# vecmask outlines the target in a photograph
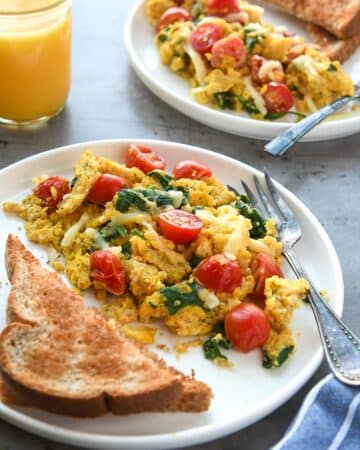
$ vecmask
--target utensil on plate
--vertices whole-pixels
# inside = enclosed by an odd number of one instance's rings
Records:
[[[293,247],[301,238],[302,232],[299,224],[295,216],[280,194],[266,168],[264,174],[268,195],[262,186],[258,177],[254,176],[254,180],[257,196],[254,193],[246,183],[242,182],[243,187],[253,206],[265,211],[268,218],[272,218],[276,220],[278,235],[283,245],[282,253],[298,278],[305,278],[310,282],[309,300],[315,316],[326,357],[331,370],[338,379],[345,384],[360,386],[360,341],[348,327],[341,320],[318,292],[312,281],[299,262]],[[261,202],[263,208],[259,208]]]
[[[297,142],[306,134],[323,120],[347,104],[352,101],[360,100],[360,82],[355,85],[355,91],[354,96],[345,96],[338,99],[309,116],[293,126],[279,136],[275,138],[265,145],[264,151],[274,156],[282,156]]]

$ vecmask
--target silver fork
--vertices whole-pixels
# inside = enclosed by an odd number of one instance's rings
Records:
[[[342,382],[346,384],[360,386],[360,341],[342,321],[320,295],[309,277],[299,262],[293,248],[294,244],[301,238],[302,232],[295,216],[279,193],[268,172],[264,170],[265,181],[269,194],[262,187],[258,177],[254,177],[256,191],[268,217],[276,219],[279,238],[283,245],[283,254],[297,277],[307,279],[310,284],[309,300],[313,310],[319,330],[323,346],[328,363],[335,376]],[[242,182],[245,191],[254,207],[258,208],[259,204],[253,192],[246,183]]]
[[[360,100],[360,82],[355,85],[355,91],[353,96],[345,96],[338,99],[302,120],[302,121],[292,126],[286,131],[265,145],[264,151],[274,156],[282,156],[297,142],[306,134],[323,120],[350,102]]]

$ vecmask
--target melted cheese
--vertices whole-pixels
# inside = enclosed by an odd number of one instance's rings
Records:
[[[252,98],[254,99],[254,102],[257,108],[262,115],[266,115],[267,111],[264,99],[263,98],[258,92],[253,85],[251,80],[250,77],[244,77],[243,81]]]
[[[259,72],[258,74],[260,79],[264,79],[273,71],[277,71],[275,70],[281,71],[283,70],[280,61],[270,60],[268,61],[267,61],[260,67]]]
[[[199,290],[198,294],[199,298],[203,301],[207,308],[212,309],[216,308],[220,303],[219,298],[211,291],[207,289],[204,288]]]
[[[187,54],[188,54],[192,61],[195,71],[195,76],[198,82],[201,86],[205,84],[205,78],[207,74],[206,66],[203,60],[201,55],[193,49],[189,42],[184,47]]]
[[[86,222],[90,220],[90,216],[89,213],[85,212],[86,213],[83,213],[79,220],[68,229],[65,234],[61,242],[61,246],[63,247],[67,247],[71,246],[74,241],[75,240],[77,235],[80,231],[82,227],[86,224]]]

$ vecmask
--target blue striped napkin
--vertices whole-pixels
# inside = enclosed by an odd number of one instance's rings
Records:
[[[271,449],[273,450],[360,450],[360,388],[347,386],[339,382],[333,375],[329,375],[315,386],[309,393],[302,404],[301,408],[282,440]]]

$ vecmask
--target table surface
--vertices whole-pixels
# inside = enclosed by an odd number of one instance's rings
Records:
[[[266,166],[277,179],[292,191],[314,212],[329,234],[338,253],[344,273],[345,285],[345,303],[344,318],[351,328],[359,334],[360,312],[357,299],[360,294],[360,280],[358,274],[360,266],[360,227],[357,208],[360,198],[360,134],[331,142],[300,144],[282,161],[263,154],[263,142],[230,135],[202,126],[169,107],[153,95],[140,81],[131,69],[124,45],[122,34],[123,24],[132,3],[115,0],[75,0],[73,10],[73,72],[71,93],[65,110],[45,127],[38,130],[22,132],[0,128],[0,164],[1,168],[28,156],[51,148],[89,140],[117,138],[150,138],[175,141],[202,147],[222,153],[260,169]],[[246,448],[250,450],[267,449],[280,439],[297,411],[304,397],[313,385],[329,372],[324,362],[311,380],[289,401],[275,412],[253,426],[225,438],[206,444],[191,447],[192,450],[213,450]],[[15,450],[75,450],[75,448],[39,438],[0,421],[0,449]]]

